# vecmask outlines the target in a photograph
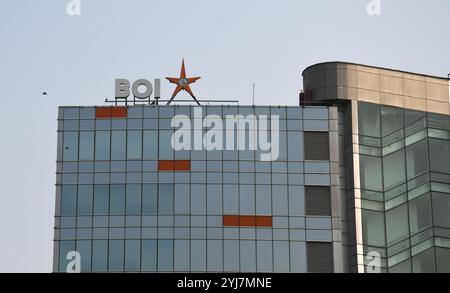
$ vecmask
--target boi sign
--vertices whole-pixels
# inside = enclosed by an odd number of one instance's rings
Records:
[[[154,90],[154,95],[155,99],[160,98],[160,79],[154,79],[154,87],[151,82],[146,79],[139,79],[131,84],[129,80],[125,79],[115,79],[115,99],[127,99],[131,92],[135,98],[140,99],[149,99]]]

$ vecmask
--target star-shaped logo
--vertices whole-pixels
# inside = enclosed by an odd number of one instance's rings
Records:
[[[181,69],[180,78],[168,77],[165,78],[171,83],[173,83],[177,85],[177,86],[171,98],[168,102],[167,105],[169,105],[180,91],[184,90],[188,92],[198,105],[200,105],[200,104],[194,95],[189,85],[192,83],[194,83],[202,77],[197,77],[187,78],[186,75],[185,68],[184,59],[183,57]]]

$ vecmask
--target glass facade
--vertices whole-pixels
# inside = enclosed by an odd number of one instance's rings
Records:
[[[279,119],[279,157],[273,161],[260,161],[263,150],[174,150],[172,140],[176,128],[170,126],[175,115],[194,117],[194,106],[133,106],[127,108],[125,117],[98,117],[95,107],[61,107],[59,112],[56,207],[55,224],[55,271],[64,273],[69,262],[66,258],[68,251],[78,251],[81,257],[82,272],[309,272],[308,262],[323,271],[333,271],[333,254],[339,258],[340,251],[329,252],[334,242],[341,240],[332,232],[341,229],[332,225],[332,166],[330,160],[330,125],[337,125],[337,117],[329,117],[333,108],[323,107],[202,106],[203,116],[212,115],[225,119],[227,115],[277,115]],[[436,154],[444,155],[442,148],[449,141],[441,138],[443,129],[436,128],[430,145],[421,145],[422,138],[388,154],[399,163],[403,158],[404,171],[402,176],[395,171],[396,178],[389,178],[394,189],[401,183],[416,182],[419,189],[420,175],[434,176],[439,190],[425,197],[417,190],[414,205],[401,202],[392,206],[392,213],[386,220],[400,218],[406,213],[412,214],[428,204],[429,209],[438,202],[441,207],[446,203],[445,166],[431,157],[429,167],[422,166],[423,156],[419,155],[423,148],[435,150]],[[427,219],[422,213],[410,227],[422,231],[431,222],[439,222],[444,227],[450,220],[445,214],[430,212]],[[381,170],[383,156],[367,156],[367,174],[379,174],[379,181],[383,180]],[[307,253],[307,243],[312,243],[309,247],[321,247],[313,244],[324,243],[328,245],[316,251],[327,251],[329,257],[320,262],[309,260],[314,254]],[[426,269],[431,265],[422,261],[430,254],[438,253],[445,255],[445,248],[433,249],[427,254],[415,254],[411,266]],[[371,211],[369,219],[384,229],[384,219],[378,217],[378,210]],[[409,233],[409,228],[392,226],[392,235]],[[368,175],[367,186],[378,186],[373,177]],[[405,165],[408,157],[419,158],[411,165]],[[311,149],[311,157],[305,158],[305,149]],[[388,234],[387,241],[399,242]],[[203,134],[210,128],[200,125]],[[381,194],[384,190],[372,190]],[[373,243],[378,247],[384,247],[379,243]]]
[[[384,272],[448,272],[450,268],[449,262],[450,254],[450,116],[362,102],[358,102],[360,178],[361,185],[362,225],[364,252],[377,251],[382,255],[381,267]]]

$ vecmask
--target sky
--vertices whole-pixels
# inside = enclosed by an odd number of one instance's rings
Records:
[[[133,81],[143,77],[150,80],[179,75],[181,60],[185,58],[187,75],[203,77],[191,87],[199,99],[224,99],[239,100],[239,104],[252,104],[252,83],[255,83],[255,104],[296,105],[302,85],[301,72],[309,65],[329,61],[346,61],[446,77],[450,70],[450,0],[421,1],[417,0],[381,1],[381,15],[369,16],[366,8],[371,0],[224,0],[81,0],[80,15],[68,16],[66,7],[70,0],[0,0],[0,87],[2,91],[0,114],[0,272],[52,272],[53,229],[55,188],[57,107],[72,105],[104,105],[105,98],[114,96],[114,79],[125,78]],[[161,91],[164,99],[170,97],[174,87],[162,79]],[[178,99],[189,98],[185,93]]]

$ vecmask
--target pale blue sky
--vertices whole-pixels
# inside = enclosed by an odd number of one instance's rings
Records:
[[[188,75],[203,76],[192,88],[199,99],[239,99],[241,104],[251,104],[252,83],[256,83],[256,104],[296,104],[301,84],[301,72],[305,67],[319,62],[340,60],[443,76],[450,72],[450,2],[446,0],[421,1],[417,0],[382,0],[382,16],[371,17],[366,14],[366,7],[370,0],[319,0],[311,1],[289,0],[268,1],[264,0],[82,0],[81,16],[67,16],[66,9],[67,0],[0,0],[0,86],[2,90],[0,156],[0,272],[51,272],[52,257],[57,111],[58,105],[102,105],[105,98],[113,95],[115,78],[124,77],[133,80],[140,78],[152,79],[178,75],[181,59],[185,56]],[[162,81],[162,95],[168,98],[174,86]],[[47,91],[49,96],[42,96],[41,91]]]

